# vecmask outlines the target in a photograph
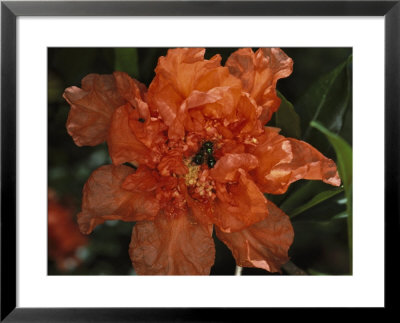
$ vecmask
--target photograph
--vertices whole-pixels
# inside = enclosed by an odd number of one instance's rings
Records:
[[[47,144],[48,170],[47,217],[48,275],[277,275],[303,275],[324,276],[353,274],[352,220],[353,124],[353,47],[264,47],[258,48],[196,47],[47,47]]]
[[[396,1],[131,1],[26,1],[8,0],[1,3],[1,188],[1,322],[204,322],[241,322],[253,317],[267,317],[271,310],[360,309],[394,309],[390,289],[394,286],[390,239],[398,237],[399,191],[399,58],[400,3]]]

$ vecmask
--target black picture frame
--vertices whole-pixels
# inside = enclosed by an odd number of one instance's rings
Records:
[[[16,202],[16,129],[16,19],[20,16],[383,16],[385,20],[385,308],[389,309],[393,305],[389,300],[390,289],[396,286],[395,276],[390,273],[392,267],[389,263],[394,257],[389,255],[397,254],[396,244],[389,243],[389,238],[397,236],[399,229],[399,163],[400,151],[399,147],[400,73],[400,0],[394,1],[146,1],[113,1],[67,2],[45,1],[41,2],[5,1],[1,3],[1,322],[106,322],[151,321],[155,322],[168,321],[237,321],[251,310],[251,317],[257,317],[264,314],[267,309],[221,308],[207,309],[191,308],[25,308],[16,307]]]

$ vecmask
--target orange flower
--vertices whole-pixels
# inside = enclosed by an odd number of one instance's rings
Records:
[[[82,80],[82,89],[70,86],[63,95],[72,106],[66,127],[78,145],[96,145],[106,139],[113,164],[101,167],[94,172],[84,186],[82,208],[78,221],[82,232],[89,234],[95,226],[107,220],[137,221],[133,229],[129,253],[137,274],[187,275],[208,274],[214,262],[215,250],[212,234],[215,227],[217,237],[229,247],[239,266],[262,268],[271,272],[278,272],[283,264],[288,261],[288,250],[292,243],[294,234],[289,218],[275,205],[266,199],[263,193],[280,194],[285,193],[290,184],[300,179],[322,180],[338,187],[340,180],[334,163],[305,142],[281,136],[278,129],[263,126],[281,104],[275,90],[277,79],[291,75],[293,62],[282,50],[275,48],[260,49],[255,53],[250,49],[240,49],[231,55],[224,66],[220,65],[221,57],[217,55],[208,60],[204,59],[205,49],[189,48],[169,49],[167,56],[159,58],[155,77],[148,88],[121,71],[104,76],[92,74]],[[123,165],[127,163],[138,169]]]
[[[63,205],[59,202],[55,192],[49,188],[48,195],[48,235],[49,241],[48,245],[49,257],[54,260],[59,270],[66,271],[76,266],[80,261],[76,255],[77,249],[87,244],[87,238],[83,236],[73,218],[73,213],[71,209]]]

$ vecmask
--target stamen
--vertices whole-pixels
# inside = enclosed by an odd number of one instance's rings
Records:
[[[187,167],[188,168],[188,172],[185,176],[185,182],[187,186],[190,186],[194,185],[197,181],[201,167],[199,165],[195,165],[188,160],[184,161],[184,163]]]

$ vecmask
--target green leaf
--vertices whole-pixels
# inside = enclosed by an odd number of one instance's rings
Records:
[[[343,126],[341,130],[338,134],[339,135],[351,146],[352,144],[352,139],[353,141],[352,134],[353,130],[352,127],[353,121],[352,114],[352,109],[348,109],[344,118],[344,122]]]
[[[336,153],[338,169],[344,188],[347,201],[346,200],[347,209],[348,233],[349,245],[350,257],[352,257],[352,149],[347,142],[343,140],[340,136],[331,132],[319,123],[312,120],[311,126],[317,129],[324,134],[328,139],[334,148]]]
[[[343,127],[347,110],[351,109],[352,97],[352,79],[351,75],[352,55],[346,61],[341,64],[332,71],[314,83],[311,87],[300,99],[296,104],[296,108],[301,117],[301,124],[303,131],[303,135],[302,139],[317,148],[321,153],[326,154],[330,151],[325,138],[320,136],[317,131],[310,126],[310,121],[316,121],[322,124],[330,131],[336,134],[340,132]]]
[[[347,219],[348,217],[348,213],[346,212],[342,212],[338,214],[333,217],[332,216],[332,220]]]
[[[333,215],[331,215],[326,218],[327,219],[321,218],[321,212],[319,211],[317,212],[320,213],[310,217],[308,211],[307,214],[307,219],[303,219],[300,221],[293,222],[296,223],[309,223],[322,225],[331,226],[334,221],[342,220],[346,219],[347,221],[348,216],[346,211],[343,211],[332,216]]]
[[[281,209],[287,214],[291,212],[296,208],[306,203],[316,195],[321,192],[330,189],[331,185],[326,184],[321,181],[298,181],[300,182],[293,183],[289,189],[295,186],[297,186],[286,198],[283,202],[278,204]]]
[[[278,96],[281,100],[281,104],[278,110],[275,114],[275,123],[276,127],[281,128],[282,134],[288,137],[296,138],[300,138],[301,134],[300,119],[293,106],[278,90],[277,92]]]
[[[329,274],[323,273],[321,272],[311,268],[306,271],[311,275],[321,276],[325,276]]]
[[[339,188],[339,189],[330,190],[321,192],[315,196],[308,202],[295,209],[291,212],[288,213],[289,217],[292,218],[323,202],[342,192],[343,192],[343,188]]]
[[[328,139],[334,148],[336,153],[339,173],[343,183],[345,191],[350,191],[352,186],[352,148],[338,135],[331,132],[318,122],[312,121],[311,126],[317,129],[324,134],[325,134]]]
[[[115,53],[115,61],[114,66],[116,71],[119,71],[128,73],[131,77],[138,78],[139,78],[138,57],[137,49],[135,48],[116,48],[114,49]]]
[[[292,220],[296,222],[303,221],[312,222],[329,222],[335,215],[346,210],[346,206],[343,201],[346,201],[343,188],[332,188],[332,186],[322,182],[323,181],[309,181],[303,180],[292,184],[289,189],[294,188],[291,192],[289,192],[284,201],[280,203],[276,203],[284,212],[290,216],[295,214]],[[334,194],[336,190],[338,194]]]

